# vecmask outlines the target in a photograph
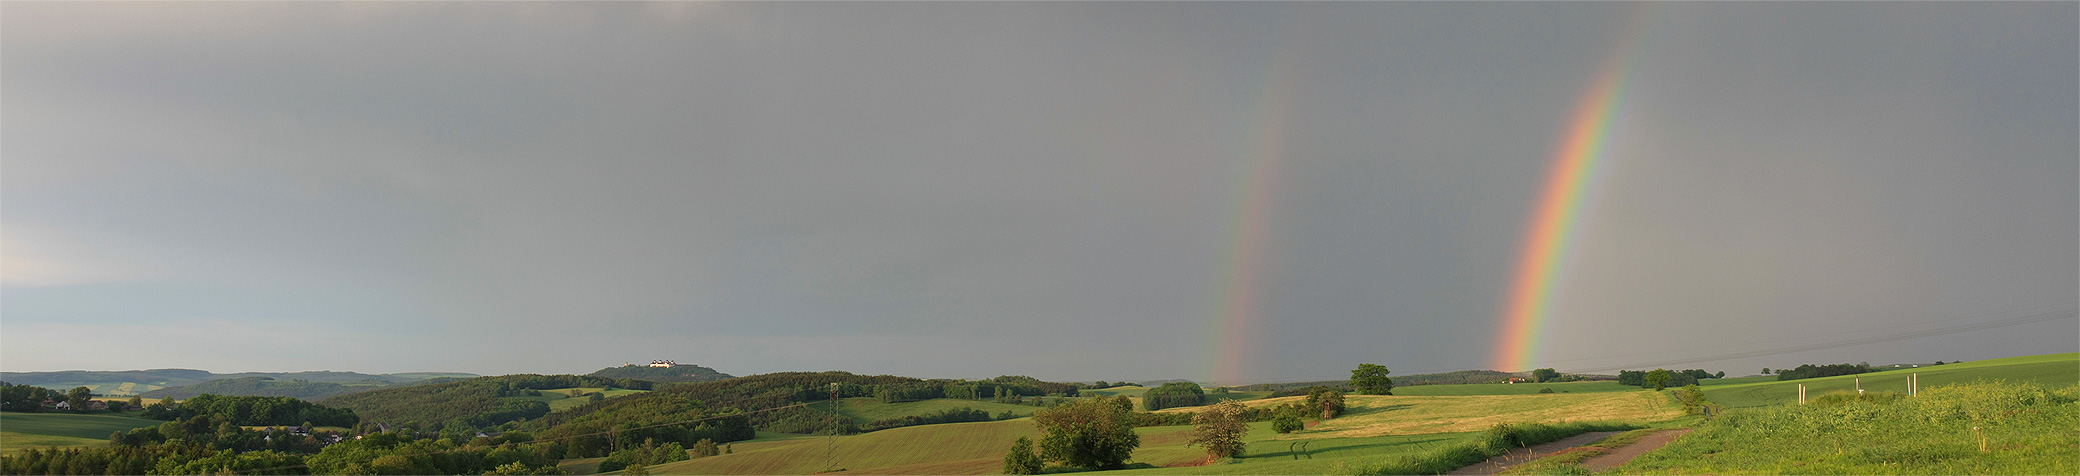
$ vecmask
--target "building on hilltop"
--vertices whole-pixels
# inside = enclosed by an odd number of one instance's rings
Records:
[[[647,367],[660,367],[667,368],[677,366],[676,362],[671,360],[653,360]]]

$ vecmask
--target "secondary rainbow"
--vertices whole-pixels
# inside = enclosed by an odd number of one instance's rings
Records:
[[[1224,384],[1236,384],[1252,376],[1261,355],[1260,346],[1254,340],[1261,330],[1263,318],[1262,276],[1265,256],[1271,237],[1271,219],[1285,146],[1291,104],[1288,73],[1280,57],[1273,60],[1245,138],[1242,168],[1237,175],[1234,232],[1229,245],[1227,269],[1217,310],[1220,322],[1213,381]]]
[[[1592,190],[1601,172],[1612,125],[1623,104],[1631,64],[1643,29],[1635,29],[1624,44],[1598,72],[1568,123],[1553,165],[1536,203],[1505,303],[1499,339],[1492,358],[1492,368],[1504,371],[1530,370],[1540,355],[1540,338],[1551,309],[1552,302],[1581,224],[1585,195]]]

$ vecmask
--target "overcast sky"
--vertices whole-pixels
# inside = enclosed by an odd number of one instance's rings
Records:
[[[1621,53],[1634,67],[1535,359],[1565,371],[1873,337],[2080,308],[2080,3],[1998,3],[1340,3],[10,3],[0,4],[0,367],[8,371],[185,367],[223,372],[304,370],[582,373],[627,362],[674,359],[739,375],[815,369],[947,378],[1024,374],[1052,380],[1214,378],[1223,355],[1244,357],[1236,378],[1257,381],[1341,378],[1360,361],[1387,364],[1397,375],[1488,367],[1535,203],[1573,114],[1602,66]],[[1802,363],[1935,361],[2080,351],[2080,322],[2065,319],[1886,343],[1689,365],[1741,375]],[[1242,325],[1221,328],[1236,292],[1254,295]]]

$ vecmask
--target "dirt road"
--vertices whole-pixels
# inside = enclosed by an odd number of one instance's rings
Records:
[[[1589,432],[1555,441],[1523,448],[1515,448],[1503,455],[1492,458],[1482,463],[1460,468],[1446,474],[1451,475],[1491,475],[1563,450],[1591,443],[1619,432]]]
[[[1663,447],[1675,439],[1693,430],[1689,428],[1685,428],[1658,432],[1647,436],[1639,441],[1627,446],[1610,450],[1603,454],[1583,461],[1580,465],[1593,472],[1605,472],[1624,464],[1645,453]]]

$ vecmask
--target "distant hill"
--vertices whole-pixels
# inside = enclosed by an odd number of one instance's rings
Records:
[[[184,400],[203,394],[234,396],[272,396],[289,397],[313,401],[332,396],[387,387],[395,384],[384,381],[369,380],[367,384],[350,385],[328,382],[313,382],[305,380],[278,380],[271,377],[246,377],[212,380],[191,385],[163,388],[142,393],[144,398],[172,398]]]
[[[592,388],[649,390],[653,384],[648,381],[587,376],[517,374],[456,380],[439,378],[368,391],[348,393],[327,398],[318,403],[326,406],[351,409],[365,421],[424,430],[483,430],[509,422],[540,418],[551,411],[549,403],[538,397],[542,390],[573,388]]]
[[[706,382],[732,378],[733,376],[719,372],[714,369],[697,365],[681,364],[670,367],[652,367],[634,364],[617,367],[609,367],[587,375],[592,376],[619,379],[630,379],[647,380],[655,382]]]
[[[10,383],[43,387],[63,390],[82,386],[90,388],[96,394],[115,396],[139,395],[158,390],[199,384],[213,380],[267,378],[283,382],[302,381],[312,383],[331,383],[349,386],[385,386],[415,382],[436,376],[475,376],[471,374],[438,372],[424,372],[393,374],[371,374],[335,371],[275,372],[248,372],[221,374],[192,369],[153,369],[149,370],[106,371],[0,372],[0,379]],[[291,396],[272,394],[251,394],[263,396]],[[247,395],[211,392],[226,395]]]

